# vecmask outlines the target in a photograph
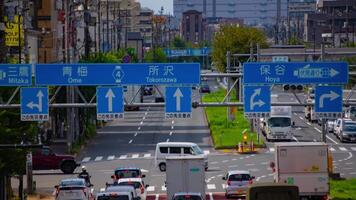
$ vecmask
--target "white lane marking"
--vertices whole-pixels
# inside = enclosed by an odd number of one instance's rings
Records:
[[[127,155],[122,155],[118,158],[121,159],[126,159],[127,157]]]
[[[235,158],[233,159],[232,160],[232,161],[236,161],[238,159]]]
[[[297,127],[296,130],[301,130],[302,128],[301,127]]]
[[[223,160],[222,163],[227,163],[229,161],[227,160]]]
[[[218,177],[223,177],[223,174],[219,174],[219,175],[216,176]]]
[[[326,134],[327,139],[328,139],[333,142],[333,143],[338,144],[337,142],[332,139],[332,138],[327,135]]]
[[[138,158],[139,156],[139,154],[134,154],[133,153],[132,158]]]
[[[232,165],[228,166],[228,168],[237,168],[239,166],[237,165]]]
[[[134,135],[135,138],[138,134],[137,131]]]
[[[167,139],[166,142],[169,142],[170,140],[171,139]]]
[[[315,139],[312,140],[315,142],[317,142],[317,140]]]
[[[105,188],[100,188],[99,192],[100,191],[101,192],[105,192]],[[54,193],[54,195],[55,195],[55,194]]]
[[[109,156],[108,156],[107,160],[114,160],[115,158],[115,156],[113,155]]]
[[[176,121],[172,120],[172,124],[176,123],[174,122]]]
[[[144,116],[143,119],[144,120],[147,118]]]
[[[144,158],[148,158],[151,157],[151,154],[144,154]]]
[[[356,173],[356,172],[351,172],[348,174],[355,175]]]
[[[166,188],[163,184],[161,188],[162,191],[166,191]]]
[[[151,186],[147,187],[147,192],[151,192],[155,191],[155,186]]]
[[[306,123],[310,126],[313,125],[309,122]]]
[[[204,154],[206,155],[210,154],[210,151],[208,150],[204,150]]]
[[[155,196],[155,200],[159,200],[159,194],[156,194]]]
[[[353,155],[350,151],[349,153],[348,151],[349,155],[346,159],[343,160],[346,161],[352,158],[353,156]]]
[[[344,147],[340,147],[338,148],[342,151],[346,151],[348,150]]]
[[[143,121],[141,121],[140,124],[141,126],[143,123]]]
[[[261,170],[260,169],[254,168],[250,169],[249,170],[249,171],[253,172],[257,172]]]
[[[142,129],[140,128],[142,127],[138,127],[138,130]]]
[[[299,142],[297,138],[295,136],[292,137],[293,139],[294,140],[297,142]]]
[[[103,157],[101,156],[97,156],[94,161],[99,161],[103,159]]]
[[[88,162],[91,158],[90,157],[86,157],[81,161],[84,162]]]
[[[264,165],[266,165],[270,163],[268,162],[262,162],[259,164]]]
[[[331,147],[328,149],[331,151],[335,151],[335,148]]]
[[[214,200],[213,195],[212,193],[209,193],[209,196],[210,200]]]
[[[296,113],[292,113],[296,116],[299,114]]]
[[[303,117],[299,116],[300,119],[303,120]]]
[[[352,165],[354,163],[352,162],[347,162],[349,163],[345,163],[345,165]]]
[[[171,126],[172,131],[174,128],[174,126]]]
[[[255,166],[255,164],[246,164],[246,166]]]
[[[171,136],[173,133],[171,130],[169,134]]]
[[[343,170],[353,170],[355,168],[343,168]]]
[[[147,113],[149,112],[145,112],[145,115],[149,114]]]
[[[218,164],[220,162],[215,161],[213,162],[209,163],[211,164]]]
[[[272,147],[270,148],[269,149],[270,152],[274,152],[275,150],[276,149]]]
[[[320,133],[321,133],[323,132],[319,129],[315,127],[313,128]]]
[[[133,141],[132,138],[129,142],[130,145]]]
[[[207,189],[210,190],[215,190],[216,188],[215,184],[207,184]]]
[[[356,147],[351,147],[352,152],[353,151],[356,151]]]
[[[226,184],[222,184],[222,188],[225,189],[226,189]]]

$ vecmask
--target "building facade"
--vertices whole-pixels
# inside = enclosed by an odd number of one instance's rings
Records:
[[[304,27],[304,18],[306,14],[311,14],[316,12],[316,0],[289,0],[288,7],[288,13],[289,29],[289,33],[292,35],[289,37],[294,37],[299,39],[303,39]]]
[[[181,21],[181,35],[184,40],[187,41],[191,42],[193,44],[197,44],[202,41],[204,40],[204,36],[203,31],[204,31],[203,26],[203,21],[202,12],[201,12],[194,10],[190,10],[183,13]]]

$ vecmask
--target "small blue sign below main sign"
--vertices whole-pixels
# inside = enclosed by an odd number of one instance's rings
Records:
[[[0,86],[28,86],[32,85],[32,78],[31,65],[29,64],[0,64]]]
[[[192,110],[191,112],[192,106],[192,98],[191,100],[192,92],[192,88],[190,87],[166,87],[165,95],[166,99],[166,119],[179,118],[191,118],[192,116]]]
[[[244,86],[244,108],[245,116],[248,118],[256,118],[267,117],[270,115],[271,107],[271,91],[270,86]]]
[[[40,88],[21,88],[21,120],[24,121],[48,121],[49,117],[49,109],[48,92],[48,88],[42,87]]]
[[[123,95],[123,91],[122,87],[98,87],[97,90],[97,119],[100,120],[112,120],[119,119],[124,117]]]
[[[317,117],[324,119],[333,119],[342,117],[342,107],[343,91],[341,86],[317,86],[315,90],[315,113]]]
[[[244,63],[244,77],[243,75],[244,84],[320,84],[324,83],[329,84],[346,84],[348,81],[348,64],[345,62],[316,62],[306,63],[302,62],[288,63],[275,63]]]

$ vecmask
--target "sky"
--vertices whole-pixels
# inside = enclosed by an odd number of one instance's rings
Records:
[[[138,0],[141,4],[142,7],[147,7],[155,11],[156,14],[160,9],[162,5],[164,8],[164,12],[165,14],[169,13],[173,14],[173,0]]]

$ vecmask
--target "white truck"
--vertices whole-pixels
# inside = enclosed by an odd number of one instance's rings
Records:
[[[267,141],[276,140],[292,140],[293,135],[292,132],[292,127],[294,123],[292,121],[292,110],[291,106],[272,106],[270,116],[266,118],[262,118],[261,121],[261,126],[263,135],[265,135]]]
[[[166,177],[167,199],[170,200],[173,198],[174,194],[182,192],[187,193],[199,193],[205,200],[205,190],[206,186],[205,177],[205,160],[204,156],[172,156],[167,157],[166,162],[167,167],[166,172]]]
[[[280,183],[285,183],[298,186],[299,188],[299,193],[301,197],[327,199],[329,192],[329,155],[328,146],[326,143],[316,142],[294,142],[290,143],[275,143],[275,168],[274,181]]]
[[[129,104],[140,103],[141,103],[143,99],[143,90],[141,90],[141,86],[133,85],[131,86],[124,86],[123,91],[124,89],[124,102],[128,104],[128,106],[126,106],[125,111],[139,111],[139,106],[133,106]]]

